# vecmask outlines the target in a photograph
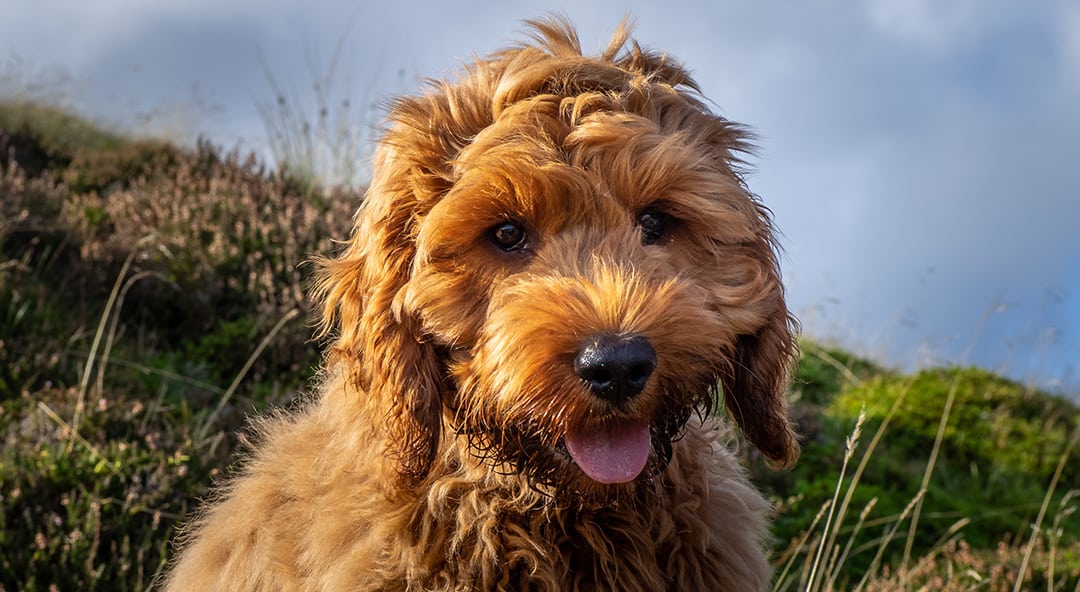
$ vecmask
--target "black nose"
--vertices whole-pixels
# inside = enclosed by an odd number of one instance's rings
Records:
[[[583,379],[593,394],[612,403],[627,401],[641,392],[656,366],[656,353],[647,338],[640,336],[627,337],[603,336],[595,339],[579,351],[574,361],[574,369],[577,375]]]

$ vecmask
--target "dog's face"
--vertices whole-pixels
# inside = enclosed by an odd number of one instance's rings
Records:
[[[749,194],[735,169],[735,154],[746,149],[742,128],[710,113],[695,97],[687,74],[660,57],[637,50],[617,56],[626,38],[621,32],[601,58],[583,58],[571,31],[557,23],[537,23],[542,46],[509,50],[473,67],[462,81],[437,86],[429,95],[398,102],[376,161],[376,173],[347,252],[327,265],[320,287],[326,301],[326,327],[338,329],[333,357],[350,365],[357,381],[387,405],[388,437],[399,444],[400,471],[415,481],[427,472],[444,429],[467,435],[474,450],[488,460],[565,491],[596,491],[663,471],[676,438],[692,415],[709,413],[719,384],[727,407],[752,443],[780,465],[793,461],[798,452],[783,400],[786,369],[794,349],[790,319],[784,304],[768,212]]]

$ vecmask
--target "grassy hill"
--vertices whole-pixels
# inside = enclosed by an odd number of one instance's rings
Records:
[[[305,257],[334,249],[330,238],[347,236],[358,193],[316,191],[308,183],[270,172],[256,159],[201,143],[190,151],[162,142],[127,139],[50,106],[0,100],[0,505],[0,590],[143,590],[166,563],[175,526],[228,470],[248,413],[288,403],[306,387],[319,360],[318,344],[308,343]],[[805,455],[794,471],[774,474],[747,452],[755,477],[777,504],[775,556],[779,589],[952,590],[1012,590],[1021,572],[1023,589],[1077,590],[1080,585],[1080,466],[1077,439],[1080,410],[1063,400],[974,368],[942,368],[911,375],[895,373],[849,354],[806,342],[791,393],[805,438]]]

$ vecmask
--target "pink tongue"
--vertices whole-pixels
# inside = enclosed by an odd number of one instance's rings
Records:
[[[623,483],[634,479],[641,473],[648,459],[651,443],[649,425],[645,422],[623,422],[601,428],[593,428],[579,431],[571,430],[565,435],[565,442],[568,452],[579,467],[592,479],[601,483]]]

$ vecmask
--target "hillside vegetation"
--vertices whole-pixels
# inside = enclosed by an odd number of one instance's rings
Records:
[[[291,403],[308,385],[319,362],[318,344],[310,342],[306,291],[309,255],[334,251],[333,239],[347,236],[359,193],[313,189],[312,184],[269,171],[256,159],[201,143],[188,151],[165,142],[127,139],[49,105],[0,100],[0,485],[0,590],[144,590],[166,564],[177,525],[230,469],[249,414]],[[1080,466],[1077,439],[1080,410],[1068,402],[975,368],[940,368],[912,375],[896,373],[844,352],[806,342],[792,389],[793,408],[805,436],[803,460],[792,472],[772,473],[747,449],[747,462],[776,505],[776,588],[784,590],[1080,590]]]

